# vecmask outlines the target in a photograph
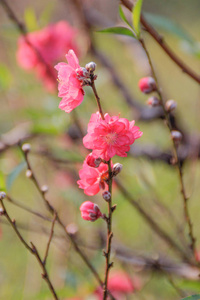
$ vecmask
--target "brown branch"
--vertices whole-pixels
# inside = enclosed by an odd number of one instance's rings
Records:
[[[27,165],[28,169],[30,170],[32,174],[31,178],[35,186],[39,192],[42,198],[44,203],[45,203],[47,208],[50,212],[52,215],[56,215],[56,220],[57,222],[64,231],[67,237],[71,242],[75,250],[79,255],[91,271],[98,282],[102,288],[103,289],[104,288],[104,284],[96,270],[90,262],[86,255],[83,253],[76,242],[76,241],[73,235],[68,232],[66,227],[62,221],[61,220],[56,210],[49,202],[46,198],[45,194],[41,189],[38,181],[36,177],[29,161],[28,156],[29,151],[27,152],[23,152]],[[116,300],[115,299],[110,292],[109,290],[108,293],[112,300]]]
[[[176,65],[180,67],[182,71],[192,78],[195,81],[200,84],[200,76],[197,74],[187,65],[176,55],[164,40],[162,36],[148,23],[143,15],[141,15],[141,19],[140,20],[145,29],[153,38]],[[133,7],[133,4],[128,0],[121,0],[121,3],[130,11],[132,11]]]
[[[9,223],[12,227],[18,237],[27,250],[36,257],[43,271],[42,278],[46,281],[53,296],[55,300],[59,300],[59,299],[51,282],[47,271],[45,265],[43,265],[42,261],[38,252],[35,246],[31,242],[32,247],[29,246],[24,239],[17,228],[16,223],[16,221],[11,219],[7,211],[3,202],[3,200],[4,196],[0,195],[0,202],[3,209],[3,211],[2,213],[6,218]]]
[[[152,218],[140,205],[132,196],[126,189],[122,183],[116,180],[115,181],[117,185],[117,186],[126,199],[139,213],[145,220],[148,223],[155,233],[177,253],[181,256],[184,261],[191,263],[191,261],[187,253],[170,237]]]
[[[46,249],[45,254],[43,261],[43,265],[47,264],[46,263],[46,262],[48,255],[50,247],[51,242],[53,237],[54,232],[54,228],[57,216],[55,212],[52,222],[52,224],[50,233],[49,238]]]

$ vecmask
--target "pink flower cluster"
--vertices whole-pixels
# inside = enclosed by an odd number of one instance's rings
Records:
[[[75,42],[75,38],[77,34],[77,30],[71,27],[66,21],[61,21],[55,24],[52,24],[40,30],[27,34],[26,38],[22,36],[18,39],[17,61],[21,67],[27,70],[34,70],[36,74],[43,82],[45,86],[48,90],[53,91],[56,87],[56,73],[53,68],[53,66],[57,61],[63,57],[66,52],[70,49],[74,49],[78,54],[78,49]]]
[[[83,189],[85,194],[89,196],[95,195],[102,189],[108,190],[109,174],[108,165],[111,158],[116,155],[123,157],[126,157],[131,145],[135,142],[135,140],[141,137],[143,133],[139,131],[139,127],[135,126],[135,121],[130,121],[124,118],[120,118],[119,116],[111,116],[107,113],[103,116],[98,112],[91,116],[88,126],[87,134],[83,139],[84,146],[88,149],[93,150],[86,158],[83,164],[83,168],[79,172],[80,180],[78,180],[79,187]],[[68,63],[58,63],[55,67],[58,72],[58,79],[59,83],[58,88],[59,91],[58,96],[62,98],[59,107],[66,112],[70,112],[82,102],[84,95],[83,86],[88,85],[92,86],[96,77],[94,73],[96,65],[93,61],[84,67],[86,68],[80,67],[78,59],[73,50],[70,50],[66,56]],[[82,217],[86,220],[94,221],[102,215],[97,205],[89,201],[86,201],[80,206]],[[115,164],[114,167],[111,161],[112,174],[112,178],[120,172],[122,168],[122,164]],[[104,199],[109,201],[109,196],[105,195]]]
[[[126,157],[131,145],[133,144],[135,140],[142,136],[143,133],[139,131],[139,127],[135,126],[135,121],[131,121],[131,122],[124,118],[120,118],[117,116],[110,117],[108,113],[106,113],[103,121],[98,111],[96,114],[92,114],[90,121],[88,125],[88,131],[87,135],[83,139],[83,143],[86,148],[92,149],[94,154],[98,156],[107,161],[111,158],[116,155],[123,157]]]

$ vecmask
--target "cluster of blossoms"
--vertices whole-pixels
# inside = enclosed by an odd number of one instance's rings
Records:
[[[75,42],[75,38],[77,35],[77,30],[73,28],[65,21],[61,21],[54,24],[49,25],[43,29],[27,34],[26,37],[21,36],[18,41],[17,60],[20,66],[26,70],[34,70],[38,78],[41,79],[45,87],[50,91],[54,91],[56,87],[56,73],[53,67],[59,60],[63,58],[65,53],[72,49],[78,54],[79,53],[77,44]]]
[[[108,165],[110,164],[112,175],[112,177],[116,176],[122,168],[120,164],[113,165],[111,159],[116,155],[123,157],[126,157],[131,145],[135,142],[135,140],[141,137],[142,133],[136,125],[135,127],[135,121],[130,121],[124,118],[120,118],[119,116],[110,116],[107,112],[104,116],[101,112],[97,112],[92,115],[88,125],[87,133],[83,140],[84,146],[88,149],[93,150],[86,158],[83,164],[83,168],[79,172],[80,180],[78,180],[79,187],[83,189],[85,194],[89,196],[95,195],[101,190],[105,190],[103,198],[107,201],[109,201],[108,191],[109,173],[109,169]],[[58,72],[58,89],[59,91],[58,96],[62,98],[62,99],[58,107],[68,113],[83,102],[84,94],[83,86],[87,85],[92,86],[96,77],[94,74],[96,64],[92,62],[83,67],[80,67],[78,59],[73,50],[70,50],[66,56],[68,64],[63,62],[56,65],[55,68]],[[86,220],[94,221],[103,216],[98,206],[90,201],[86,201],[80,207],[82,218]]]

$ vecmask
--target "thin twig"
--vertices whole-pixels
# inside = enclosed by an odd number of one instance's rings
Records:
[[[188,204],[188,198],[186,195],[185,187],[183,179],[183,173],[181,164],[178,155],[176,142],[175,142],[172,138],[175,161],[175,165],[177,166],[179,176],[181,191],[183,202],[184,211],[185,219],[187,223],[189,231],[190,245],[191,250],[193,251],[194,256],[195,258],[195,246],[196,240],[193,233],[193,228],[189,213]],[[170,135],[173,129],[170,119],[169,112],[168,113],[165,107],[165,104],[161,91],[159,87],[158,81],[153,65],[150,55],[147,49],[143,39],[139,39],[139,41],[142,47],[146,54],[152,73],[152,75],[156,83],[157,89],[156,91],[158,95],[160,102],[164,112],[166,123],[170,133]]]
[[[200,76],[198,75],[187,65],[177,56],[167,44],[164,40],[162,36],[146,21],[145,17],[141,14],[141,18],[140,20],[145,29],[154,39],[164,51],[173,61],[174,63],[182,69],[182,71],[192,78],[193,80],[200,84]],[[128,8],[131,12],[133,8],[133,4],[128,0],[121,0],[121,3],[127,8]]]
[[[30,253],[34,255],[37,259],[43,271],[42,277],[47,283],[51,292],[54,297],[55,300],[59,300],[59,299],[51,282],[47,271],[45,265],[43,265],[42,261],[38,252],[35,246],[31,242],[32,247],[29,246],[24,239],[17,228],[16,223],[16,221],[11,219],[7,211],[3,202],[3,198],[1,196],[0,199],[1,205],[3,209],[2,215],[3,213],[18,237],[22,243]]]
[[[188,254],[186,254],[182,247],[181,247],[163,230],[139,204],[136,200],[134,200],[132,196],[127,190],[122,183],[118,181],[115,179],[117,186],[121,192],[125,197],[125,198],[140,214],[146,221],[157,235],[164,241],[176,252],[180,255],[184,261],[191,263]]]
[[[104,289],[103,300],[105,300],[107,299],[108,289],[108,285],[109,273],[110,269],[113,265],[113,262],[110,262],[111,248],[111,243],[113,235],[112,228],[112,212],[113,214],[112,205],[112,175],[111,160],[109,160],[108,165],[109,178],[108,189],[110,193],[111,196],[109,201],[108,202],[108,216],[106,220],[107,224],[107,235],[106,250],[104,253],[104,254],[106,261],[105,274],[104,285]]]
[[[54,217],[52,223],[51,229],[48,242],[47,245],[44,258],[43,261],[44,266],[46,263],[46,262],[48,255],[50,247],[51,242],[53,237],[54,232],[54,228],[57,216],[55,212]]]
[[[83,253],[75,240],[73,235],[68,232],[66,227],[62,221],[61,220],[56,210],[49,202],[46,198],[45,195],[45,193],[41,191],[39,183],[35,175],[28,158],[28,152],[23,152],[27,165],[28,169],[30,169],[32,173],[32,174],[31,178],[33,182],[37,189],[40,193],[44,203],[45,203],[47,208],[53,216],[54,215],[56,214],[56,220],[57,222],[64,231],[67,237],[68,238],[69,238],[74,248],[79,255],[88,267],[102,288],[103,289],[104,288],[104,284],[96,270],[90,262],[86,255]],[[110,292],[109,290],[108,293],[112,300],[116,300],[115,299]]]

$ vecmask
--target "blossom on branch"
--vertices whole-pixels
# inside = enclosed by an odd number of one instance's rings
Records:
[[[58,63],[55,67],[55,68],[58,72],[58,82],[59,80],[58,89],[59,91],[58,96],[62,98],[62,99],[58,107],[68,113],[70,112],[82,102],[84,97],[84,92],[82,87],[84,79],[88,77],[88,71],[84,68],[79,67],[79,63],[78,59],[73,50],[69,50],[68,54],[66,56],[68,63],[62,63],[64,62]]]
[[[18,41],[18,49],[16,55],[19,65],[23,68],[27,70],[34,70],[39,79],[41,79],[45,86],[49,91],[54,91],[56,87],[56,73],[53,67],[59,60],[63,58],[65,54],[69,49],[73,49],[78,53],[78,48],[75,42],[75,37],[77,34],[77,30],[73,29],[66,21],[61,21],[55,24],[52,24],[40,30],[33,32],[27,34],[26,37],[21,36]]]
[[[89,201],[87,201],[83,203],[82,204],[80,207],[81,215],[84,220],[92,221],[92,222],[97,220],[98,218],[102,217],[102,214],[97,204],[95,204]]]
[[[84,189],[84,193],[89,196],[92,196],[96,194],[101,190],[99,189],[107,189],[107,182],[109,177],[108,170],[108,165],[103,163],[100,164],[98,168],[91,167],[87,164],[87,160],[88,156],[87,156],[83,164],[83,168],[79,171],[80,180],[77,181],[79,188],[80,188]]]
[[[105,119],[103,121],[98,111],[96,114],[92,114],[90,121],[88,125],[88,131],[87,135],[83,139],[83,143],[86,148],[92,149],[94,154],[98,156],[107,161],[111,158],[116,155],[123,157],[127,157],[127,153],[130,149],[130,145],[134,143],[135,139],[137,139],[142,136],[143,132],[139,131],[139,127],[135,126],[135,121],[131,121],[131,122],[124,118],[120,118],[117,116],[110,117],[107,112],[104,117]]]

